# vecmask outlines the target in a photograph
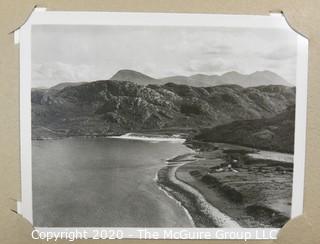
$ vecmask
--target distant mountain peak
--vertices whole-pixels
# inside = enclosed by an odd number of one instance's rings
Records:
[[[126,69],[122,69],[118,71],[117,71],[114,76],[118,75],[129,74],[133,74],[146,76],[148,75],[146,75],[141,72],[135,71],[136,70]]]
[[[244,87],[252,87],[264,85],[275,85],[294,86],[279,75],[271,71],[267,70],[257,71],[250,74],[243,74],[237,71],[230,71],[225,73],[221,75],[217,75],[196,74],[189,76],[178,75],[157,79],[137,71],[128,69],[121,69],[110,78],[111,80],[126,81],[130,81],[142,85],[147,85],[151,84],[162,85],[168,83],[173,83],[180,84],[197,87],[204,87],[220,85],[229,84],[233,84],[238,85]]]
[[[275,76],[281,78],[282,80],[286,80],[279,75],[271,71],[267,70],[262,70],[260,71],[256,71],[248,75],[267,75],[275,77]]]
[[[264,74],[262,73],[267,74],[277,74],[269,70],[258,70],[260,71],[256,71],[251,74]]]
[[[289,83],[289,82],[279,75],[278,74],[268,70],[264,70],[262,71],[257,71],[249,75],[249,77],[252,81],[256,80],[258,81],[259,79],[264,81],[267,84],[265,85],[272,84],[283,85],[288,86],[292,86],[294,85]]]
[[[222,76],[227,75],[245,75],[236,71],[230,71],[228,72],[227,72],[223,74],[222,75]]]
[[[121,70],[120,70],[111,77],[110,80],[127,81],[132,81],[132,82],[145,85],[145,83],[154,83],[151,81],[157,80],[155,79],[138,71],[127,69],[123,69]]]

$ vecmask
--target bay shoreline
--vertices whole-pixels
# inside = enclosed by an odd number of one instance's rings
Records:
[[[245,151],[244,155],[254,155],[254,153],[259,153],[260,150],[236,145],[213,143],[201,143],[201,146],[192,144],[192,141],[188,141],[185,145],[194,150],[193,154],[178,155],[171,159],[167,160],[167,165],[159,170],[159,179],[158,184],[164,186],[168,193],[175,197],[189,212],[193,219],[197,227],[233,227],[233,220],[238,226],[262,228],[269,227],[281,227],[290,219],[291,199],[288,206],[281,206],[269,197],[263,201],[253,199],[247,200],[242,200],[255,193],[247,193],[240,189],[232,187],[233,182],[237,183],[240,179],[236,173],[232,173],[222,172],[225,177],[232,177],[230,182],[224,183],[221,179],[213,177],[214,181],[207,181],[207,174],[211,176],[210,169],[219,167],[222,160],[220,153],[227,151]],[[290,169],[294,164],[286,162],[267,160],[262,159],[262,163],[267,162],[268,167],[274,168],[283,167]],[[218,210],[217,216],[213,217],[207,212],[200,210],[204,209],[199,202],[199,196],[204,199],[206,205]],[[241,184],[246,185],[252,177],[250,172],[244,173],[241,168],[240,177],[243,177]],[[261,178],[261,182],[257,181],[257,187],[253,186],[253,192],[263,185],[264,180]],[[198,170],[201,172],[205,167],[209,172],[202,173],[202,177],[193,174]],[[285,188],[285,193],[291,192],[292,184],[290,184],[290,174],[288,177],[290,186]],[[249,159],[256,163],[261,164],[260,159]],[[231,219],[232,221],[227,221],[222,224],[220,220]],[[281,195],[281,191],[275,191],[275,195]],[[267,180],[267,184],[274,180],[271,177],[271,180]],[[215,167],[208,167],[208,164],[215,165]],[[187,190],[182,186],[187,184]],[[219,156],[215,155],[217,151]],[[217,165],[215,161],[219,162]],[[236,172],[239,171],[232,169]]]
[[[176,170],[181,166],[190,161],[178,162],[168,160],[166,166],[159,170],[157,175],[156,182],[160,186],[162,190],[166,191],[169,196],[173,198],[187,211],[189,216],[191,217],[195,227],[203,227],[226,228],[240,228],[241,226],[236,222],[216,208],[210,203],[209,203],[201,193],[191,186],[179,180],[176,176]],[[189,156],[190,154],[176,156],[179,157]]]
[[[195,227],[226,227],[233,227],[238,228],[243,225],[246,227],[253,227],[245,221],[242,221],[241,218],[233,219],[229,216],[236,216],[235,212],[230,212],[224,208],[215,207],[212,199],[207,201],[207,195],[203,193],[193,185],[181,180],[177,176],[177,171],[184,166],[199,161],[199,156],[202,151],[210,151],[219,149],[215,145],[215,143],[194,141],[190,140],[185,135],[173,134],[161,134],[159,135],[155,133],[148,134],[142,133],[132,133],[131,139],[129,134],[101,136],[75,136],[76,137],[90,137],[127,139],[153,141],[164,141],[176,143],[180,143],[192,150],[194,152],[174,157],[167,160],[167,164],[157,172],[155,181],[158,185],[160,190],[164,192],[169,197],[173,199],[184,210],[190,221]],[[252,153],[259,151],[258,149],[252,149]],[[255,226],[258,221],[253,221]],[[65,137],[66,138],[75,137],[73,136]],[[264,227],[263,223],[262,225],[258,227]],[[63,138],[55,138],[59,140]],[[226,204],[230,203],[228,200]],[[221,212],[222,209],[225,212]]]

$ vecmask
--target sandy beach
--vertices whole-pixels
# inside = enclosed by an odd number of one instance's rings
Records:
[[[167,165],[158,172],[158,184],[164,188],[170,195],[176,198],[189,213],[197,227],[209,226],[212,227],[232,227],[236,226],[247,227],[280,227],[290,218],[291,200],[291,187],[292,175],[290,171],[290,155],[282,154],[283,162],[270,161],[269,158],[272,157],[272,152],[263,151],[260,155],[266,154],[266,159],[247,156],[248,155],[255,155],[259,152],[254,149],[234,145],[222,144],[206,145],[207,149],[196,153],[180,155],[174,158],[168,160]],[[241,154],[248,162],[249,166],[242,166],[233,171],[214,172],[213,168],[218,168],[226,162],[226,156],[235,155],[234,151]],[[288,168],[282,169],[283,165]],[[256,175],[259,174],[259,181]],[[278,157],[280,153],[275,153]]]
[[[180,202],[181,206],[187,210],[194,223],[195,227],[213,227],[236,228],[241,226],[229,217],[221,212],[216,208],[211,205],[198,190],[180,180],[176,177],[177,171],[179,167],[184,165],[184,161],[180,161],[174,162],[161,169],[158,173],[157,181],[161,188],[168,192],[169,196],[176,198],[178,202]],[[181,158],[185,157],[188,162],[191,154],[181,155]]]

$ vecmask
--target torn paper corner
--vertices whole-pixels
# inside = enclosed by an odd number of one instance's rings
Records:
[[[312,243],[316,243],[314,239],[312,238],[314,237],[312,224],[309,222],[307,217],[303,214],[291,219],[279,230],[278,234],[277,239],[282,239],[280,240],[284,243],[290,243],[290,240],[296,240],[298,244],[299,243],[306,243],[308,242],[305,242],[305,237],[308,236],[308,238],[311,238],[308,243]],[[296,229],[300,231],[292,231],[292,229]],[[272,242],[277,243],[276,239]],[[300,234],[302,233],[306,233],[304,235]]]
[[[46,11],[46,8],[40,7],[39,7],[36,5],[35,5],[32,10],[31,12],[23,22],[23,23],[16,28],[12,31],[8,34],[10,34],[14,33],[14,44],[19,44],[20,42],[20,30],[22,26],[26,24],[31,17],[32,17],[35,12],[41,12]]]
[[[294,24],[290,23],[289,20],[288,16],[287,16],[283,10],[271,10],[273,11],[269,11],[269,15],[272,16],[276,16],[274,17],[278,16],[284,18],[285,21],[288,26],[289,27],[295,32],[308,40],[308,39],[307,35],[303,33],[294,26]]]

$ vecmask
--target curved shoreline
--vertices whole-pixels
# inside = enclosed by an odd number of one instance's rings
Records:
[[[210,204],[200,192],[189,185],[177,179],[176,174],[176,169],[188,162],[174,162],[172,159],[171,162],[167,161],[168,165],[160,169],[157,174],[157,183],[164,192],[165,190],[167,194],[173,198],[187,211],[189,216],[191,217],[195,227],[210,227],[233,228],[237,228],[241,227],[239,224]]]
[[[158,171],[155,176],[154,180],[158,185],[158,189],[164,193],[165,195],[171,199],[184,210],[193,227],[195,227],[195,224],[192,217],[187,209],[182,205],[180,201],[179,201],[173,196],[169,193],[168,189],[165,189],[167,188],[159,184],[158,183]]]
[[[141,141],[158,142],[165,142],[180,143],[184,143],[185,141],[185,139],[180,137],[161,136],[151,135],[145,136],[135,133],[128,133],[118,136],[109,136],[108,138],[122,139],[127,140],[137,140]]]

